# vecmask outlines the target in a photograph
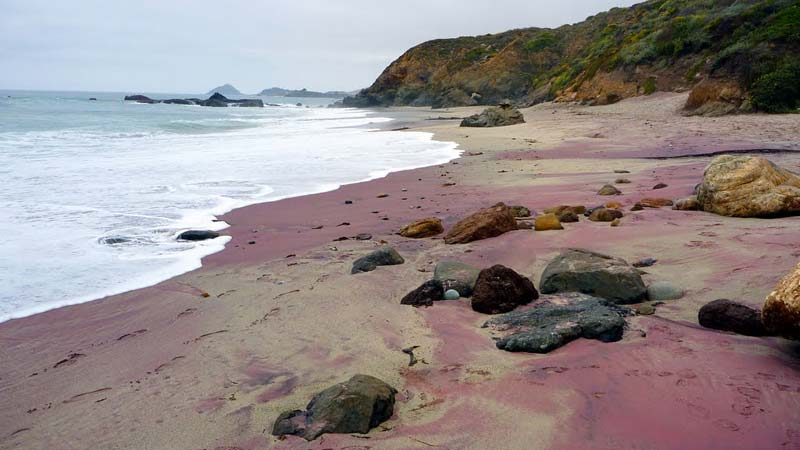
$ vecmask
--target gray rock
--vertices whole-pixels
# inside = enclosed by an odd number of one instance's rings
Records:
[[[571,249],[564,252],[552,260],[546,267],[541,277],[540,284],[540,289],[543,294],[552,294],[562,292],[578,292],[607,299],[615,303],[622,304],[636,303],[646,297],[646,288],[640,274],[637,270],[622,259],[580,249]]]
[[[674,300],[682,298],[685,293],[683,289],[669,282],[663,281],[650,284],[647,289],[647,293],[649,300],[654,301]]]
[[[179,240],[195,241],[199,241],[216,238],[220,236],[220,234],[214,231],[208,230],[189,230],[181,233],[178,237]]]
[[[515,311],[492,318],[484,324],[500,337],[495,344],[499,349],[515,352],[547,353],[579,338],[593,339],[605,342],[615,342],[622,338],[625,325],[624,316],[630,314],[629,310],[617,306],[606,300],[577,293],[569,293],[556,296],[544,297],[533,306],[527,309]]]
[[[306,407],[306,411],[297,410],[283,412],[273,424],[272,434],[277,436],[288,435],[297,435],[310,441],[326,433],[366,433],[392,416],[394,407],[396,390],[381,380],[371,376],[358,374],[346,382],[334,385],[315,395]]]
[[[379,266],[404,264],[404,260],[400,254],[393,248],[388,246],[384,246],[354,261],[351,271],[352,274],[373,271]]]
[[[441,261],[435,266],[434,273],[434,280],[441,281],[444,289],[448,290],[452,289],[458,291],[464,297],[471,297],[476,282],[481,269],[456,261]]]

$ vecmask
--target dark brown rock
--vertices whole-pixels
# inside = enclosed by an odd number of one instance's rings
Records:
[[[750,336],[762,336],[767,335],[767,331],[761,319],[761,313],[757,309],[725,299],[719,299],[711,302],[705,305],[699,310],[698,319],[701,326],[713,329],[727,331]]]
[[[495,314],[509,312],[518,306],[527,304],[537,299],[539,295],[532,282],[511,269],[501,265],[496,265],[480,271],[472,296],[472,307],[475,311],[487,314]]]
[[[502,203],[499,203],[490,208],[483,209],[471,215],[457,223],[445,237],[445,243],[450,244],[455,244],[466,243],[474,241],[498,236],[507,232],[512,231],[517,229],[517,223],[509,207]]]

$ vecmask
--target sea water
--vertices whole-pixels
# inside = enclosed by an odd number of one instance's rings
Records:
[[[261,108],[224,108],[124,102],[122,93],[91,93],[0,91],[0,321],[151,285],[200,266],[201,257],[222,250],[229,237],[194,243],[177,241],[177,234],[188,229],[222,229],[227,225],[214,217],[244,205],[336,189],[340,185],[383,176],[392,171],[442,163],[458,156],[455,144],[432,141],[430,133],[374,131],[378,123],[390,120],[362,110],[326,108],[327,99],[264,98],[264,102],[278,105]],[[152,98],[185,98],[191,95],[153,94]]]

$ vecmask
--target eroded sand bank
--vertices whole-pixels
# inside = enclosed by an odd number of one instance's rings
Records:
[[[459,117],[474,111],[469,108],[441,111],[399,109],[391,111],[400,125],[435,133],[437,139],[457,141],[465,151],[482,152],[440,166],[402,172],[328,193],[242,208],[223,216],[233,237],[226,250],[205,259],[203,268],[153,287],[0,324],[0,448],[82,449],[349,448],[394,449],[587,449],[800,448],[800,346],[781,339],[743,337],[699,328],[696,317],[701,304],[722,297],[759,307],[774,284],[800,260],[800,218],[740,219],[660,208],[627,213],[620,228],[584,221],[550,232],[517,231],[466,245],[446,246],[441,238],[410,240],[393,234],[405,223],[428,216],[440,216],[447,228],[472,211],[502,201],[538,210],[560,204],[598,205],[609,199],[595,195],[598,187],[619,177],[613,170],[630,170],[618,200],[628,207],[642,197],[682,197],[690,194],[711,157],[699,155],[725,150],[800,150],[800,116],[738,116],[719,118],[685,118],[676,113],[685,95],[659,94],[603,107],[541,105],[524,111],[527,124],[493,129],[460,129],[457,121],[424,120],[429,117]],[[482,324],[488,317],[472,311],[466,301],[441,302],[425,310],[399,305],[400,297],[430,277],[436,261],[452,258],[480,266],[502,263],[538,281],[545,263],[566,247],[583,247],[632,260],[653,256],[660,261],[647,270],[646,281],[667,280],[686,288],[687,296],[659,307],[655,316],[633,318],[622,342],[576,341],[545,356],[499,352]],[[380,377],[400,390],[394,417],[367,435],[326,435],[310,444],[294,436],[281,440],[268,435],[275,417],[283,410],[303,407],[315,392],[360,372]],[[376,247],[381,239],[390,242],[406,259],[406,263],[355,276],[348,274],[352,260]],[[800,171],[800,153],[774,152],[767,157],[790,170]],[[421,363],[411,367],[401,349],[414,345]],[[334,238],[371,232],[372,240],[334,242]],[[653,192],[652,187],[661,181],[669,187]]]

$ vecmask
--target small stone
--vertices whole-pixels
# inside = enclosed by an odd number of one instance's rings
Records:
[[[673,201],[669,199],[663,198],[642,198],[637,204],[647,208],[661,208],[667,206],[673,206]]]
[[[673,207],[674,210],[693,211],[700,210],[701,206],[696,196],[693,195],[686,198],[680,199],[676,201]]]
[[[653,315],[656,311],[655,307],[651,304],[643,304],[639,305],[633,306],[634,311],[638,314],[641,315]]]
[[[444,299],[447,300],[457,300],[461,297],[459,292],[453,289],[450,289],[444,292]]]
[[[631,182],[629,179],[625,178],[619,178],[615,180],[615,184],[630,184]]]
[[[619,174],[627,174],[631,172],[629,170],[617,169],[618,170],[614,170],[614,173]]]
[[[351,200],[345,200],[345,202],[344,203],[348,205],[353,204],[353,201]]]
[[[559,221],[562,223],[572,223],[579,222],[579,216],[574,212],[570,211],[566,211],[559,216]]]
[[[512,214],[515,218],[530,217],[531,213],[530,209],[524,206],[518,205],[514,205],[516,206],[511,206],[510,209]]]
[[[663,183],[657,183],[653,188],[653,190],[663,189],[664,188],[668,187],[668,185]]]
[[[622,211],[615,209],[601,208],[593,210],[589,218],[590,221],[599,222],[611,222],[615,220],[623,217]]]
[[[612,195],[620,195],[622,192],[612,185],[608,184],[606,184],[596,193],[599,195],[609,196]]]
[[[637,268],[648,267],[652,266],[658,261],[657,259],[648,257],[649,258],[644,258],[633,263],[632,266]]]
[[[644,210],[643,204],[637,203],[632,207],[631,207],[630,211],[640,211]]]
[[[199,241],[216,238],[220,236],[220,234],[214,231],[208,230],[189,230],[181,233],[178,237],[179,240],[195,241]]]
[[[611,221],[610,226],[613,227],[619,227],[621,224],[621,222],[619,218],[615,218],[615,219]]]
[[[357,240],[362,241],[371,240],[373,236],[371,234],[367,233],[359,233],[354,237],[356,241]]]
[[[603,205],[607,208],[614,209],[618,209],[622,208],[622,204],[616,201],[610,201]]]
[[[409,305],[417,307],[422,306],[431,306],[434,302],[442,299],[445,294],[441,282],[435,280],[431,280],[424,283],[420,286],[406,295],[401,300],[401,305]]]
[[[389,197],[389,194],[383,193],[376,195],[377,198],[384,198]]]
[[[399,233],[401,236],[411,238],[423,238],[437,235],[443,232],[444,230],[441,220],[437,218],[423,218],[425,219],[418,220],[402,227]]]

